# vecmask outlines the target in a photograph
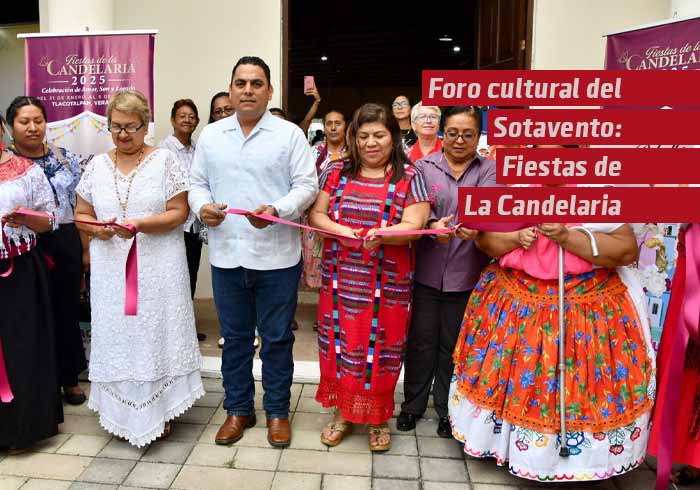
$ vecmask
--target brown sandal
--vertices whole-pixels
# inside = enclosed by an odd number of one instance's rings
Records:
[[[321,442],[325,445],[329,447],[334,447],[340,444],[344,438],[348,435],[352,433],[353,427],[352,423],[345,421],[332,421],[327,424],[323,429],[328,429],[331,433],[336,432],[340,433],[339,439],[331,440],[323,436],[323,431],[320,437]]]
[[[155,440],[157,441],[161,441],[166,439],[171,435],[172,431],[172,426],[170,422],[166,422],[164,426],[164,430],[162,434]]]
[[[391,438],[390,436],[391,432],[389,427],[386,423],[379,425],[369,425],[368,429],[369,439],[369,448],[371,452],[385,452],[391,449]],[[379,444],[379,439],[385,435],[389,436],[388,442],[384,444]]]

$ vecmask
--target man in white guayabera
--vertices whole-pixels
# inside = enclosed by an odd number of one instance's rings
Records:
[[[315,199],[318,189],[315,165],[310,148],[302,132],[296,125],[271,115],[266,109],[273,93],[268,65],[258,57],[243,57],[234,66],[230,87],[230,99],[236,110],[235,115],[210,124],[202,131],[192,167],[189,200],[192,209],[209,228],[209,250],[215,303],[224,340],[222,370],[225,392],[224,407],[229,415],[215,437],[216,444],[230,444],[240,440],[246,428],[255,426],[253,365],[255,325],[262,338],[261,357],[264,394],[263,403],[267,418],[268,440],[272,446],[285,447],[291,443],[291,430],[288,419],[294,365],[292,351],[294,339],[291,327],[297,301],[297,290],[301,269],[301,246],[298,229],[253,217],[227,216],[226,207],[250,210],[256,214],[264,213],[295,221]]]

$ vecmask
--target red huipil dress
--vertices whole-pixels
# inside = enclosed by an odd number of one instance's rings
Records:
[[[326,238],[323,245],[323,267],[318,316],[319,326],[318,338],[321,381],[315,398],[325,407],[337,407],[343,418],[354,423],[382,424],[391,418],[394,410],[394,391],[402,365],[409,321],[411,292],[414,268],[411,245],[398,246],[382,245],[372,250],[346,247],[337,240]],[[327,168],[320,180],[321,189],[330,195],[329,214],[332,220],[355,229],[371,229],[399,224],[405,208],[416,203],[430,201],[422,177],[413,166],[405,166],[405,176],[396,183],[391,183],[391,174],[378,179],[340,175],[344,162],[336,162]]]
[[[675,429],[673,449],[673,462],[700,467],[700,346],[697,341],[689,340],[685,353],[683,375],[681,380],[668,378],[674,341],[679,332],[684,297],[689,294],[697,294],[697,291],[689,291],[686,287],[686,232],[679,233],[677,262],[672,284],[672,292],[664,325],[657,358],[658,379],[657,386],[657,398],[648,450],[651,455],[658,455],[659,441],[662,431],[669,430],[662,424],[664,409],[668,396],[667,392],[670,388],[680,390],[679,404],[672,412],[675,416],[671,422]]]

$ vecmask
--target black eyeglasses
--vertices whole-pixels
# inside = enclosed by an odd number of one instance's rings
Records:
[[[455,130],[447,130],[444,134],[444,139],[451,141],[457,141],[461,137],[465,142],[472,141],[477,138],[477,133],[472,131],[465,131],[463,134]]]
[[[129,134],[134,134],[145,126],[143,123],[138,126],[122,126],[110,123],[108,129],[112,134],[119,135],[123,131]]]
[[[213,111],[213,114],[220,116],[225,114],[229,115],[233,113],[235,108],[231,107],[227,106],[228,107],[219,108]]]

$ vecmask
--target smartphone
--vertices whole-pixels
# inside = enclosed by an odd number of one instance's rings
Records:
[[[304,93],[305,93],[309,90],[315,88],[315,83],[314,76],[304,76]]]

